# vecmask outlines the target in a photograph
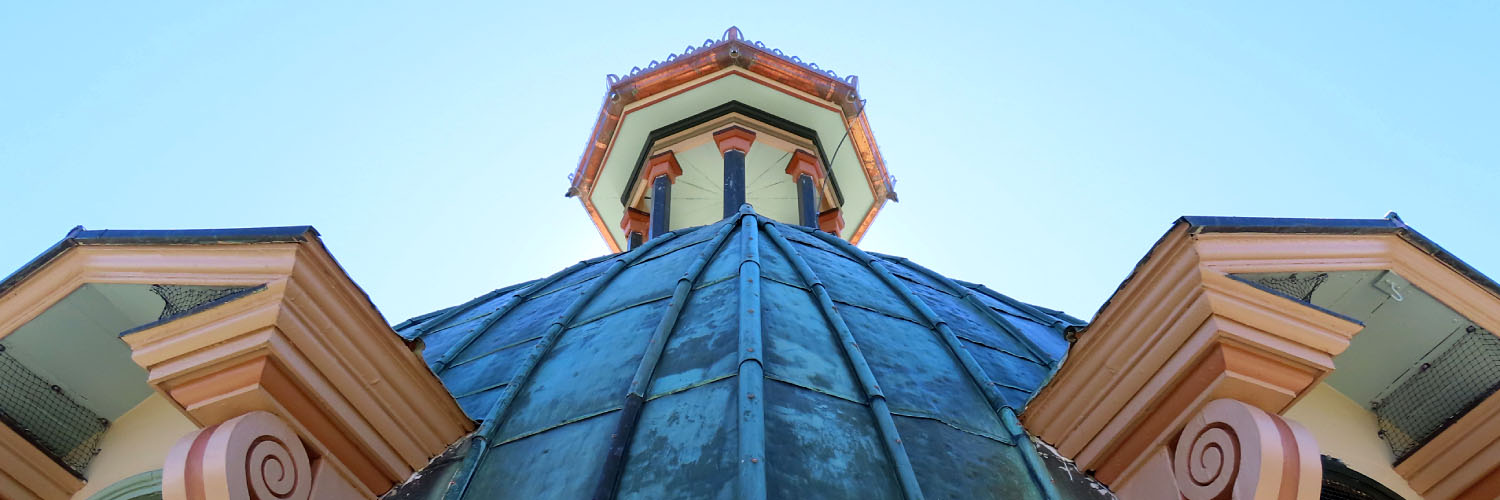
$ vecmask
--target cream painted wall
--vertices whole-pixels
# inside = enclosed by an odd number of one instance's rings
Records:
[[[1282,416],[1302,424],[1314,435],[1323,454],[1340,459],[1352,469],[1380,482],[1408,500],[1422,499],[1392,467],[1393,457],[1388,445],[1376,435],[1379,429],[1373,414],[1326,383],[1321,383]]]
[[[153,392],[150,396],[114,421],[101,439],[100,452],[90,464],[86,472],[88,480],[84,488],[72,496],[73,500],[82,500],[120,480],[143,472],[160,469],[170,448],[183,436],[198,428],[160,395]]]

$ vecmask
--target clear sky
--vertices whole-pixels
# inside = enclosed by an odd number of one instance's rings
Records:
[[[607,73],[623,73],[739,25],[747,36],[860,80],[870,121],[901,198],[877,218],[862,247],[908,257],[952,277],[985,283],[1014,297],[1089,318],[1178,215],[1379,218],[1389,210],[1481,271],[1500,277],[1500,2],[1185,2],[1181,5],[897,2],[890,3],[758,2],[564,4],[558,2],[409,3],[215,2],[12,2],[0,18],[0,274],[8,275],[72,228],[198,228],[313,224],[341,263],[393,323],[512,283],[541,276],[607,250],[576,199],[562,197],[600,106]]]

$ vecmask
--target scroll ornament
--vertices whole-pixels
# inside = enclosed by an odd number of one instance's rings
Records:
[[[167,500],[308,500],[313,490],[312,464],[302,441],[292,429],[276,415],[262,411],[254,411],[195,432],[182,438],[169,453],[163,472],[163,497]]]
[[[1316,440],[1301,425],[1242,402],[1229,399],[1219,399],[1209,403],[1186,425],[1176,443],[1172,461],[1173,474],[1182,497],[1188,500],[1228,500],[1319,499],[1322,469]]]

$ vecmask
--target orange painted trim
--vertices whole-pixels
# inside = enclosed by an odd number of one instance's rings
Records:
[[[0,498],[18,499],[65,500],[84,487],[84,482],[75,477],[7,425],[0,424]]]
[[[742,153],[748,153],[752,144],[754,143],[756,136],[755,132],[739,126],[731,126],[715,132],[713,132],[712,137],[721,155],[725,154],[731,150],[736,150]]]
[[[627,236],[632,233],[639,233],[643,235],[649,234],[649,214],[643,211],[633,208],[627,208],[624,216],[622,219],[620,226]]]
[[[801,175],[807,175],[811,177],[816,185],[821,185],[825,176],[824,171],[821,165],[817,160],[816,156],[809,152],[800,149],[795,151],[788,162],[785,172],[795,180]]]
[[[652,181],[656,178],[664,175],[668,177],[670,183],[675,183],[675,178],[683,174],[683,172],[672,151],[667,151],[648,158],[647,167],[642,172],[642,181],[648,183]]]
[[[818,217],[819,230],[831,233],[838,237],[844,228],[844,222],[841,209],[835,208],[820,213]]]

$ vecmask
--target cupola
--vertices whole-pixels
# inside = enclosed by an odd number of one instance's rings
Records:
[[[858,77],[840,75],[746,38],[733,26],[719,40],[709,40],[622,76],[608,75],[604,103],[566,195],[578,197],[608,245],[616,251],[630,248],[667,231],[713,223],[734,214],[746,202],[766,218],[821,230],[857,244],[886,200],[896,200],[892,182],[873,138],[857,88]]]

